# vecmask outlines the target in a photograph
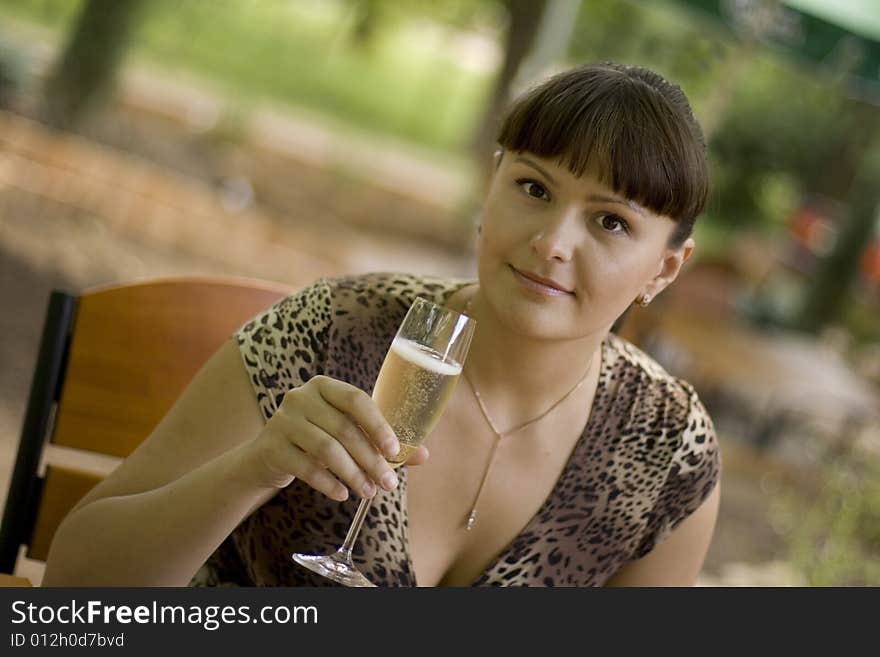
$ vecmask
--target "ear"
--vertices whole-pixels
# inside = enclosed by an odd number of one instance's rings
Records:
[[[689,259],[695,247],[695,243],[692,238],[688,238],[682,245],[674,249],[667,249],[659,265],[657,274],[647,283],[643,293],[650,298],[654,298],[664,289],[675,280],[678,276],[684,263]]]

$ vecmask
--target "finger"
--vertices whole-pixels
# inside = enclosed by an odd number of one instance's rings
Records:
[[[273,441],[267,449],[268,453],[263,457],[267,464],[274,471],[288,472],[303,481],[314,489],[337,501],[345,501],[349,496],[349,490],[341,483],[323,466],[296,445],[291,442],[283,435],[278,435],[277,439]]]
[[[303,466],[299,466],[302,472],[298,478],[306,483],[311,487],[332,499],[341,502],[346,501],[349,497],[349,490],[328,471],[328,470],[312,459],[304,452],[294,445],[290,445],[291,449],[299,450],[302,455]]]
[[[397,477],[386,459],[376,448],[375,444],[371,442],[365,432],[346,415],[331,405],[325,404],[319,412],[307,414],[306,419],[332,437],[338,440],[366,476],[374,482],[378,482],[385,490],[392,490],[397,484]]]
[[[319,392],[325,401],[347,415],[357,424],[361,426],[373,444],[388,457],[396,456],[400,448],[397,438],[392,428],[376,405],[374,400],[362,390],[349,384],[327,377],[322,377],[317,384]]]
[[[296,433],[296,445],[321,464],[348,486],[354,492],[363,497],[372,497],[376,492],[376,486],[371,478],[354,459],[337,437],[330,434],[321,427],[304,418],[299,429]],[[355,426],[353,431],[358,431]]]
[[[415,466],[420,465],[426,462],[430,455],[428,449],[423,445],[417,448],[416,450],[405,463],[406,466]]]

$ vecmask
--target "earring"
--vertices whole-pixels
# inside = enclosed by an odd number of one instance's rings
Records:
[[[641,307],[645,307],[649,304],[651,300],[651,296],[647,294],[642,294],[635,300]]]

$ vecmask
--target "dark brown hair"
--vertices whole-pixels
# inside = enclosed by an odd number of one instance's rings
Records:
[[[709,184],[705,140],[684,93],[661,76],[645,68],[608,63],[578,67],[556,75],[527,92],[514,102],[501,127],[498,142],[506,150],[531,153],[544,158],[556,158],[578,177],[588,170],[611,189],[653,211],[675,220],[678,224],[670,239],[671,246],[680,246],[691,233],[695,220],[705,207]]]

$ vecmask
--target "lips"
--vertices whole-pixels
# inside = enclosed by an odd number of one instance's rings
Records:
[[[518,276],[531,282],[536,283],[547,290],[561,294],[573,294],[573,291],[567,288],[563,285],[552,279],[542,277],[527,271],[519,270],[512,266],[510,267]]]

